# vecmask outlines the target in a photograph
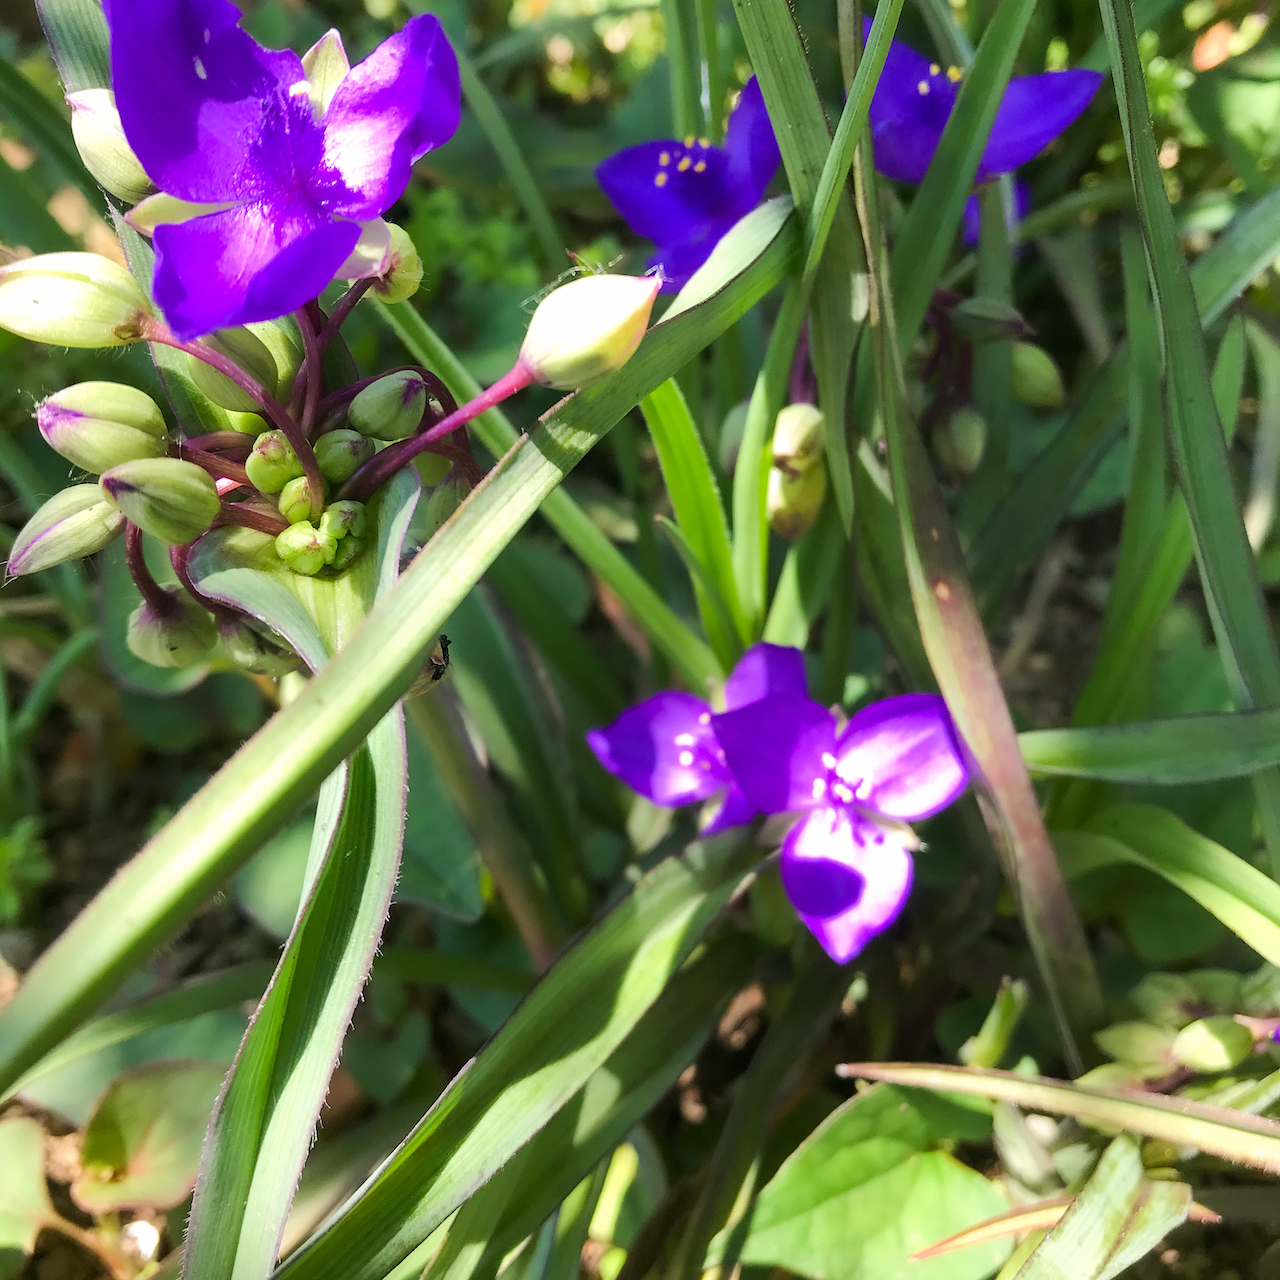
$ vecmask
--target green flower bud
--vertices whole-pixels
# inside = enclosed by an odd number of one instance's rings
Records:
[[[953,476],[966,479],[977,470],[985,447],[986,425],[981,415],[972,407],[962,407],[951,414],[945,423],[940,423],[934,430],[932,437],[934,452],[942,466]]]
[[[1197,1000],[1217,1013],[1233,1013],[1237,1010],[1241,984],[1241,975],[1236,971],[1220,969],[1206,969],[1187,972],[1184,976],[1191,985]]]
[[[237,365],[264,388],[269,395],[277,396],[279,375],[275,359],[266,344],[247,328],[217,330],[203,339],[205,344]],[[224,409],[240,412],[255,412],[259,407],[257,402],[229,378],[201,360],[195,358],[190,365],[191,378],[208,399]]]
[[[374,442],[355,430],[339,429],[322,434],[315,443],[314,449],[322,476],[332,484],[337,485],[344,482],[366,461],[374,455],[375,447]]]
[[[304,475],[289,481],[280,491],[278,506],[281,515],[292,524],[311,519],[312,512],[310,486],[308,480]]]
[[[1172,1053],[1177,1061],[1194,1070],[1207,1073],[1226,1071],[1237,1065],[1250,1055],[1254,1048],[1254,1036],[1251,1030],[1229,1016],[1216,1015],[1190,1023],[1179,1032],[1173,1042]]]
[[[429,451],[425,451],[415,457],[414,464],[424,485],[428,487],[433,487],[441,482],[453,466],[452,460],[447,457]]]
[[[796,477],[810,468],[821,459],[824,443],[824,418],[817,406],[807,403],[795,403],[782,408],[776,420],[772,444],[773,466]]]
[[[1273,1017],[1280,1013],[1280,968],[1265,962],[1257,971],[1242,978],[1239,988],[1239,1006],[1242,1013],[1257,1017]]]
[[[157,190],[126,140],[113,92],[108,89],[89,89],[70,93],[66,99],[72,110],[71,128],[76,146],[87,169],[109,193],[133,206]]]
[[[102,488],[114,505],[133,523],[146,532],[170,545],[183,545],[192,541],[211,526],[222,507],[213,478],[194,463],[172,458],[155,458],[126,462],[110,469],[101,478]]]
[[[358,538],[364,534],[367,522],[364,504],[356,501],[344,500],[329,505],[322,514],[319,526],[320,533],[340,540],[348,536]]]
[[[950,310],[949,317],[952,326],[959,335],[971,343],[981,343],[1026,337],[1032,330],[1020,313],[1009,304],[999,299],[983,296],[975,296],[964,301]]]
[[[230,429],[249,435],[257,436],[269,430],[269,425],[265,418],[256,413],[227,411],[227,424]]]
[[[293,384],[304,358],[304,353],[294,336],[296,331],[284,320],[249,323],[245,326],[246,330],[261,341],[271,355],[275,371],[274,391],[268,386],[277,400],[284,403],[288,400],[293,388]]]
[[[822,506],[826,489],[825,465],[816,465],[794,477],[775,467],[769,470],[766,498],[766,513],[770,527],[782,537],[793,540],[799,538],[812,527]]]
[[[320,533],[308,519],[294,524],[277,536],[275,544],[277,553],[286,566],[302,576],[313,576],[335,559],[339,543],[333,538]]]
[[[1032,407],[1050,409],[1062,408],[1066,402],[1066,394],[1061,375],[1054,361],[1042,348],[1028,342],[1014,342],[1012,357],[1012,388],[1015,398]]]
[[[367,543],[365,539],[349,534],[336,544],[336,550],[333,558],[329,565],[330,570],[335,575],[346,570],[365,550]]]
[[[350,71],[350,65],[340,34],[331,29],[303,55],[302,62],[307,81],[310,100],[314,116],[317,120],[322,117],[342,81]]]
[[[1161,973],[1150,973],[1130,992],[1129,1000],[1149,1021],[1176,1028],[1184,1026],[1194,1018],[1198,997],[1194,988],[1186,978],[1180,975]]]
[[[59,454],[87,472],[98,474],[120,463],[137,459],[163,456],[166,450],[166,426],[160,409],[150,397],[135,388],[108,382],[86,382],[69,387],[52,395],[38,406],[36,418],[43,437]]]
[[[443,481],[436,485],[427,503],[424,514],[425,537],[429,539],[441,528],[460,506],[472,490],[473,484],[455,468],[451,470]]]
[[[259,435],[245,464],[250,481],[260,492],[266,494],[279,493],[289,481],[304,474],[304,469],[293,448],[283,431],[274,428]]]
[[[103,348],[124,345],[140,340],[144,322],[152,316],[151,304],[136,280],[125,268],[100,255],[84,252],[60,252],[22,259],[0,266],[0,326],[33,341],[78,348]]]
[[[1169,1028],[1153,1026],[1144,1022],[1124,1022],[1105,1028],[1094,1035],[1095,1043],[1109,1056],[1133,1068],[1145,1078],[1153,1078],[1167,1074],[1176,1065],[1172,1053],[1175,1033]]]
[[[37,572],[67,561],[89,555],[103,548],[124,529],[124,517],[106,498],[99,483],[74,485],[63,490],[44,503],[19,532],[10,551],[7,570],[10,575],[17,576]]]
[[[390,248],[387,255],[387,266],[372,287],[372,291],[388,303],[402,302],[413,296],[419,288],[423,275],[423,267],[417,251],[408,233],[395,224],[388,224],[390,232]]]
[[[539,305],[532,318],[521,349],[520,361],[538,381],[559,390],[585,387],[620,368],[630,359],[642,340],[660,285],[659,278],[603,274],[583,276],[551,292]]]
[[[348,411],[349,425],[366,436],[387,441],[404,439],[416,432],[427,406],[427,387],[420,375],[411,371],[401,371],[382,378],[360,391],[352,401]]]
[[[188,666],[207,656],[217,642],[218,634],[214,620],[177,586],[162,588],[172,607],[159,610],[146,601],[130,615],[126,637],[127,646],[134,655],[154,666],[165,668],[178,668]]]
[[[297,655],[275,636],[248,619],[229,617],[219,622],[218,631],[223,650],[236,665],[252,673],[277,678],[298,668],[300,661]]]

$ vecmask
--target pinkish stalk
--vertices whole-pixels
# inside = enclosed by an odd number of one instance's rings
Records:
[[[310,309],[305,307],[293,313],[303,339],[305,355],[303,368],[291,400],[290,408],[300,407],[302,411],[300,425],[304,434],[309,438],[313,432],[322,379],[322,366],[323,350],[319,342]]]
[[[281,516],[251,505],[247,502],[234,503],[223,500],[221,514],[214,521],[215,526],[235,525],[276,536],[290,527],[288,521]]]
[[[182,458],[199,466],[216,479],[233,479],[240,486],[253,487],[244,466],[230,459],[224,458],[216,454],[184,444],[180,446],[180,454]]]
[[[321,512],[324,505],[324,483],[314,451],[299,425],[265,388],[231,360],[200,341],[185,343],[178,340],[163,322],[153,317],[147,317],[142,323],[142,336],[145,340],[170,346],[201,360],[228,378],[254,400],[271,423],[285,435],[301,462],[307,479],[313,517]]]
[[[365,501],[394,474],[443,437],[464,426],[478,415],[527,387],[535,381],[534,374],[521,358],[511,370],[479,395],[456,410],[426,432],[381,451],[355,472],[339,492],[338,498]]]
[[[125,548],[127,568],[134,583],[147,605],[157,617],[164,618],[172,617],[178,610],[178,603],[156,581],[145,561],[142,530],[131,522],[125,521]]]
[[[228,430],[207,433],[186,439],[180,443],[185,447],[216,453],[226,453],[234,457],[239,461],[243,461],[252,450],[254,439],[252,435],[236,431]]]

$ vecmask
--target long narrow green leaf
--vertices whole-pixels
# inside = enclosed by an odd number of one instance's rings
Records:
[[[727,670],[753,638],[739,601],[727,524],[721,496],[699,433],[677,383],[669,381],[649,395],[641,404],[679,527],[728,610],[732,630],[727,633],[700,583],[694,583],[703,625],[722,664]]]
[[[562,402],[486,478],[374,609],[360,630],[299,697],[270,720],[115,877],[29,971],[19,992],[0,1012],[0,1090],[8,1085],[89,1015],[173,933],[363,739],[420,672],[440,626],[492,561],[592,446],[634,405],[759,300],[778,281],[793,255],[789,236],[776,233],[751,264],[700,305],[654,327],[630,362],[608,380]]]
[[[1055,831],[1053,837],[1068,873],[1074,876],[1094,867],[1117,862],[1130,862],[1163,877],[1216,916],[1252,948],[1273,963],[1280,964],[1280,886],[1243,859],[1196,832],[1167,810],[1145,805],[1121,805],[1105,809],[1093,817],[1083,832]]]
[[[102,8],[93,0],[37,0],[36,6],[61,78],[68,93],[91,88],[109,87],[111,83],[108,50],[108,30]]]
[[[968,1094],[1012,1103],[1029,1111],[1071,1116],[1107,1131],[1126,1130],[1177,1145],[1189,1145],[1213,1156],[1273,1173],[1280,1173],[1280,1124],[1220,1107],[1172,1096],[1126,1093],[1000,1070],[906,1063],[855,1063],[839,1068],[840,1074],[853,1079],[881,1080],[911,1087]]]
[[[453,1083],[378,1175],[329,1227],[281,1268],[280,1280],[307,1280],[339,1274],[351,1280],[380,1280],[555,1116],[613,1053],[655,1001],[742,880],[735,868],[752,856],[734,837],[691,847],[684,855],[663,861],[557,962],[475,1061]]]
[[[1170,439],[1194,534],[1202,582],[1235,698],[1240,706],[1280,706],[1280,653],[1235,494],[1227,450],[1216,408],[1196,300],[1157,158],[1144,74],[1131,9],[1112,0],[1099,0],[1102,19],[1112,57],[1113,76],[1164,343],[1166,394]],[[1280,878],[1280,771],[1255,774],[1254,788],[1274,875]]]
[[[291,1203],[351,1017],[372,963],[394,888],[402,844],[407,773],[402,712],[398,706],[372,730],[366,742],[322,790],[301,907],[274,978],[254,1015],[210,1124],[185,1241],[183,1271],[186,1280],[263,1280],[275,1265]],[[385,595],[395,584],[404,538],[420,490],[415,474],[399,472],[377,497],[378,556],[367,558],[374,595]],[[280,621],[267,615],[259,620],[279,628]]]
[[[565,267],[567,259],[563,238],[498,104],[463,47],[456,42],[452,46],[457,59],[463,95],[494,150],[523,208],[538,241],[545,264],[553,276]]]
[[[39,253],[73,250],[78,247],[72,237],[62,229],[46,208],[48,199],[30,172],[16,170],[0,157],[0,182],[6,195],[0,207],[0,237],[6,245],[24,247]]]

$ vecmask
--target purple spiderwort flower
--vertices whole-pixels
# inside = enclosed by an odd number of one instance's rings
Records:
[[[757,81],[753,76],[744,88],[728,123],[724,148],[693,137],[652,141],[616,153],[597,167],[596,174],[602,188],[634,233],[653,241],[658,248],[648,264],[662,268],[663,291],[677,292],[706,260],[717,243],[738,220],[757,207],[780,164],[780,154]]]
[[[935,695],[913,694],[885,699],[858,711],[841,730],[834,713],[804,696],[773,695],[711,718],[725,760],[747,806],[767,814],[799,812],[803,815],[785,838],[780,855],[783,886],[802,921],[836,963],[846,963],[899,916],[911,888],[913,873],[911,852],[918,844],[905,823],[929,817],[957,799],[969,782],[968,768],[944,700]]]
[[[705,800],[724,791],[724,801],[704,835],[749,821],[758,811],[749,807],[736,788],[713,729],[713,710],[707,702],[683,691],[664,691],[625,711],[613,724],[588,732],[587,742],[603,766],[637,792],[660,806],[677,807]],[[732,711],[771,696],[805,697],[806,686],[802,655],[797,649],[762,643],[749,648],[724,684],[725,707]]]
[[[896,40],[892,43],[869,110],[876,169],[889,178],[911,183],[921,183],[952,111],[963,72],[954,67],[944,68]],[[975,177],[978,183],[1011,171],[1033,158],[1078,118],[1091,101],[1104,76],[1099,72],[1075,69],[1012,78],[1007,85]],[[864,40],[871,29],[871,18],[864,19]]]
[[[106,0],[114,88],[125,135],[150,178],[168,195],[206,207],[198,217],[156,227],[154,295],[176,336],[185,341],[218,328],[280,317],[316,297],[343,267],[359,241],[363,224],[374,223],[406,189],[413,161],[452,136],[460,116],[457,61],[436,17],[416,16],[346,75],[321,116],[313,105],[301,59],[290,50],[265,50],[237,25],[241,14],[229,0]]]
[[[963,243],[968,246],[975,246],[979,243],[981,228],[981,206],[979,198],[976,194],[969,197],[964,207],[962,221],[962,235]],[[1030,191],[1026,183],[1016,178],[1014,184],[1014,207],[1012,211],[1006,209],[1006,226],[1011,235],[1030,209]]]

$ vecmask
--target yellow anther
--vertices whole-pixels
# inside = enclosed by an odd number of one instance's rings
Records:
[[[678,162],[677,169],[680,172],[684,172],[691,168],[693,163],[691,159],[687,155]]]
[[[664,167],[670,164],[671,157],[670,152],[664,150],[660,153],[659,160],[659,164]]]
[[[918,93],[923,96],[928,94],[930,90],[928,82],[923,80],[917,84]]]
[[[931,62],[929,70],[931,75],[936,75],[940,74],[941,69],[939,64]]]
[[[955,66],[950,66],[947,71],[947,78],[953,83],[957,83],[961,81],[963,77],[962,71]]]
[[[687,135],[684,140],[684,144],[686,147],[690,147],[694,145],[695,139],[694,135]]]
[[[697,140],[699,147],[705,149],[710,145],[709,140],[705,137],[701,137]]]
[[[661,187],[667,183],[668,175],[665,171],[659,171],[656,175],[654,181],[654,186]]]
[[[701,173],[705,171],[707,167],[706,161],[699,161],[694,166],[694,173]]]

